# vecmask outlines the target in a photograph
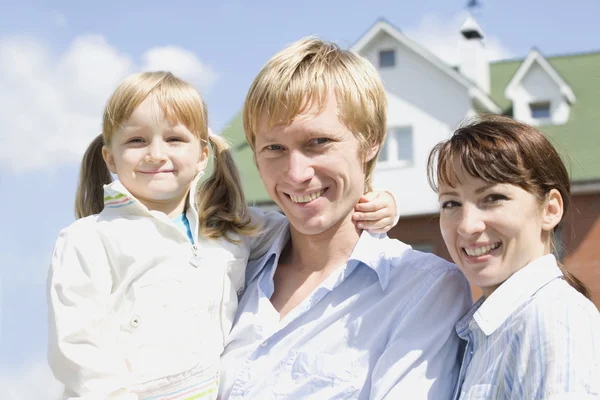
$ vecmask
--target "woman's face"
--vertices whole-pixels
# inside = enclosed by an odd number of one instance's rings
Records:
[[[515,185],[509,184],[491,184],[468,174],[461,166],[457,171],[456,186],[440,184],[439,190],[440,216],[440,229],[446,245],[454,261],[461,269],[471,283],[481,288],[484,296],[488,296],[515,272],[522,268],[532,261],[550,252],[548,234],[560,218],[550,227],[545,208],[534,195]],[[562,201],[560,201],[560,212],[562,217]]]

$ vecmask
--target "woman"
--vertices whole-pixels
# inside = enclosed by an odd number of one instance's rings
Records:
[[[560,265],[554,257],[554,232],[568,209],[570,186],[567,170],[556,150],[542,133],[534,128],[506,117],[484,116],[458,129],[449,140],[439,143],[431,152],[428,162],[429,185],[439,194],[441,232],[453,260],[463,271],[470,283],[482,289],[483,296],[456,325],[457,332],[467,343],[455,399],[583,399],[600,397],[600,315],[592,302],[584,285]]]

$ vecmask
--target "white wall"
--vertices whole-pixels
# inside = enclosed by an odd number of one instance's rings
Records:
[[[570,107],[560,92],[560,88],[556,83],[537,62],[534,62],[514,92],[513,99],[513,116],[520,121],[534,125],[549,124],[565,124],[568,120],[570,111]],[[532,118],[529,105],[533,102],[543,102],[550,101],[550,108],[551,118],[544,120],[537,120]]]
[[[374,186],[392,191],[397,199],[400,213],[404,216],[434,213],[438,211],[437,195],[431,190],[427,182],[426,165],[429,152],[438,142],[448,138],[460,121],[472,113],[471,101],[466,89],[446,74],[386,34],[381,34],[361,53],[378,68],[379,51],[392,49],[396,50],[396,65],[392,68],[381,68],[380,72],[388,95],[388,126],[411,126],[413,133],[413,152],[414,162],[411,166],[389,168],[382,165],[377,167],[374,178]]]

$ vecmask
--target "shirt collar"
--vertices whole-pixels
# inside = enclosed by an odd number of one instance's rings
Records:
[[[149,213],[155,215],[149,210],[130,193],[119,180],[116,180],[104,186],[104,210],[118,209],[119,213],[132,214]],[[188,197],[187,217],[190,222],[194,224],[192,231],[196,228],[195,225],[198,215],[195,205],[195,194],[197,187],[204,172],[200,172],[195,177],[190,186],[190,194]]]
[[[280,256],[290,239],[289,222],[282,225],[280,233],[274,236],[274,240],[270,247],[264,255],[252,262],[248,263],[246,271],[246,284],[248,284],[258,276],[265,267],[269,268],[270,279],[272,279]]]
[[[393,240],[388,238],[386,234],[375,234],[364,230],[361,235],[349,259],[350,260],[355,260],[365,265],[374,271],[377,275],[382,290],[386,290],[389,280],[390,271],[392,260],[388,254],[395,254],[394,257],[398,257],[398,251],[390,252],[386,249]],[[400,242],[404,247],[403,251],[412,248],[408,245]]]
[[[364,230],[360,237],[348,260],[349,261],[353,260],[363,264],[372,269],[377,275],[382,290],[385,290],[388,284],[392,259],[387,256],[389,252],[385,248],[391,241],[386,234],[374,234]],[[248,283],[252,281],[266,267],[270,269],[264,273],[270,274],[269,278],[272,279],[275,272],[279,257],[290,239],[289,225],[286,225],[285,230],[273,243],[271,247],[260,259],[256,260],[253,266],[249,266],[247,270],[246,281]],[[406,249],[410,249],[410,246],[402,243]],[[398,256],[397,250],[394,254]]]
[[[485,335],[489,336],[501,325],[506,321],[511,314],[521,306],[539,290],[551,281],[557,278],[562,277],[563,273],[558,266],[554,255],[548,254],[537,259],[515,273],[511,276],[503,283],[486,299],[480,303],[479,301],[473,306],[474,312],[472,315],[474,320]]]

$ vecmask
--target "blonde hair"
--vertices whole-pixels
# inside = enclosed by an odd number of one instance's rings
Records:
[[[217,136],[208,135],[207,110],[201,95],[188,83],[176,77],[171,72],[142,72],[129,76],[117,88],[108,101],[104,112],[102,133],[95,138],[87,149],[82,161],[75,202],[75,211],[77,219],[101,212],[104,206],[103,197],[103,185],[112,182],[112,177],[102,157],[102,146],[109,146],[115,134],[138,106],[150,95],[155,97],[166,118],[173,122],[180,122],[198,137],[203,147],[210,144],[213,151],[214,165],[212,174],[200,186],[191,189],[196,191],[196,204],[199,216],[199,235],[210,238],[228,237],[226,233],[249,235],[254,233],[255,229],[251,224],[238,172],[226,142]]]
[[[248,143],[255,151],[255,138],[258,127],[262,119],[266,118],[269,129],[279,123],[289,124],[297,115],[316,105],[316,112],[323,112],[330,91],[335,94],[338,105],[339,118],[354,134],[359,143],[359,156],[364,158],[369,150],[375,145],[381,146],[386,136],[386,116],[387,100],[384,88],[378,73],[371,63],[363,57],[353,52],[341,49],[338,45],[312,37],[306,37],[292,44],[274,56],[267,62],[253,82],[246,98],[243,110],[243,125]],[[378,150],[374,157],[365,163],[365,192],[371,191],[372,174],[377,160]]]

